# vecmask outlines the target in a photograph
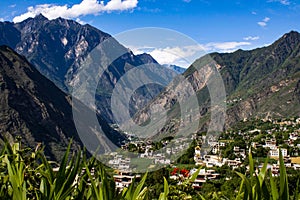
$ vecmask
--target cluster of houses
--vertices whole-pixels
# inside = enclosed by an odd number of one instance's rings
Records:
[[[108,161],[109,166],[115,169],[115,172],[113,176],[114,180],[116,184],[116,188],[120,190],[121,191],[124,187],[128,187],[136,177],[136,179],[140,178],[140,175],[138,174],[133,174],[131,171],[133,170],[131,164],[131,159],[115,152],[109,154],[113,158]]]
[[[198,146],[196,147],[195,148],[195,153],[194,158],[196,165],[204,166],[208,168],[217,167],[222,167],[223,165],[227,165],[233,169],[240,167],[242,164],[242,159],[241,161],[240,157],[235,158],[237,159],[231,160],[227,158],[221,158],[223,157],[219,154],[220,155],[201,155],[201,150],[199,146]],[[237,155],[241,156],[244,158],[246,157],[245,150],[246,149],[241,149],[238,147],[234,147],[234,154]],[[219,151],[215,153],[219,153]],[[219,145],[221,144],[216,144]]]
[[[188,176],[189,177],[190,177],[194,175],[198,171],[198,175],[192,184],[193,187],[196,188],[200,188],[204,182],[205,183],[208,180],[214,180],[219,178],[220,174],[218,173],[216,173],[216,171],[212,169],[200,169],[199,172],[198,169],[194,168],[190,170],[186,170],[184,169],[180,171],[180,172],[176,170],[178,168],[175,168],[173,172],[171,172],[170,180],[171,179],[177,181],[178,184],[182,184]]]
[[[233,151],[233,152],[236,157],[233,161],[227,158],[221,158],[223,157],[219,154],[220,150],[215,150],[219,148],[220,143],[219,143],[214,147],[212,149],[212,153],[214,154],[209,155],[205,155],[201,156],[201,151],[199,146],[195,147],[195,151],[194,158],[196,165],[199,165],[204,166],[209,168],[216,167],[220,167],[224,165],[226,165],[232,168],[233,169],[240,167],[243,163],[243,162],[246,157],[246,150],[241,148],[237,146],[234,146]],[[279,157],[280,150],[282,155],[285,159],[286,163],[288,163],[292,160],[289,157],[287,149],[276,146],[276,141],[272,140],[267,140],[265,145],[261,146],[265,148],[269,148],[269,154],[270,158],[278,159]],[[254,149],[258,147],[257,143],[252,143],[252,146]],[[286,167],[290,167],[289,163]],[[298,166],[297,165],[296,162],[294,165]]]
[[[239,167],[243,165],[243,162],[247,155],[249,149],[248,145],[243,148],[238,146],[234,146],[232,152],[235,156],[235,160],[231,160],[227,158],[223,158],[221,155],[221,150],[225,148],[228,143],[234,140],[229,140],[225,141],[221,140],[217,142],[208,142],[211,147],[211,155],[207,154],[201,155],[201,150],[199,146],[195,147],[194,158],[196,165],[201,165],[207,168],[220,167],[226,165],[234,169]],[[289,154],[288,149],[284,148],[277,144],[273,131],[274,130],[267,130],[268,137],[261,142],[253,142],[250,144],[253,150],[260,148],[267,149],[269,157],[278,160],[280,153],[280,151],[284,159],[285,166],[296,169],[300,169],[300,157],[291,157]],[[298,148],[300,149],[300,144],[295,144],[295,141],[299,141],[300,137],[300,129],[293,129],[295,130],[288,133],[288,138],[283,141],[286,144],[291,147]],[[296,125],[300,124],[300,118],[295,120],[277,121],[272,121],[273,125],[274,124],[280,125],[280,131],[288,131],[287,126],[291,126],[296,127]],[[238,134],[243,136],[245,140],[249,140],[249,134],[257,133],[260,134],[262,130],[256,129],[243,133],[239,132]],[[270,165],[269,164],[267,168],[271,169],[273,175],[277,176],[279,172],[279,165],[277,164]],[[297,152],[292,155],[297,156]]]
[[[166,166],[171,164],[171,157],[178,154],[182,151],[188,148],[189,143],[187,138],[178,138],[171,142],[172,144],[167,141],[162,142],[164,149],[157,151],[158,152],[153,151],[154,145],[151,141],[143,142],[145,141],[131,141],[130,144],[132,144],[139,148],[142,153],[137,154],[137,158],[149,159],[154,164],[166,165]],[[116,184],[117,188],[121,189],[128,186],[134,178],[140,177],[140,175],[135,174],[135,175],[129,172],[133,170],[131,163],[131,158],[123,155],[120,153],[114,152],[110,154],[110,160],[108,161],[108,165],[113,168],[116,169],[117,173],[115,173],[114,177]],[[128,150],[129,144],[122,145],[122,150]]]
[[[268,149],[268,154],[270,157],[278,160],[280,152],[284,158],[285,166],[300,170],[300,158],[290,157],[288,150],[278,145],[274,136],[273,130],[266,130],[269,136],[261,142],[252,142],[243,148],[239,146],[234,146],[232,150],[235,159],[224,158],[221,154],[222,150],[233,140],[227,140],[211,141],[207,143],[211,146],[211,154],[202,154],[200,146],[196,146],[194,152],[194,160],[196,165],[206,166],[198,172],[198,176],[192,186],[196,188],[199,187],[208,180],[218,179],[221,175],[215,172],[214,167],[220,167],[226,165],[233,169],[243,166],[244,160],[246,159],[250,145],[253,150],[263,147],[261,148]],[[131,140],[129,143],[122,146],[123,150],[128,150],[129,144],[133,144],[139,148],[139,152],[138,157],[152,160],[152,164],[157,164],[168,165],[172,164],[172,155],[176,155],[184,150],[188,148],[189,142],[191,138],[178,138],[172,141],[172,145],[167,141],[162,141],[163,151],[154,151],[154,143],[150,141],[144,142],[146,141]],[[136,176],[141,177],[138,175],[134,175],[129,172],[130,166],[130,158],[126,158],[121,155],[114,154],[112,159],[108,162],[110,166],[119,170],[114,176],[117,187],[121,189],[128,186]],[[295,131],[289,133],[289,138],[284,140],[284,143],[292,147],[300,149],[300,145],[294,142],[300,139],[300,129],[295,129]],[[286,126],[295,126],[300,124],[300,117],[299,119],[288,121],[270,121],[274,124],[280,125],[280,131],[286,131]],[[239,131],[239,135],[243,136],[244,140],[250,140],[252,135],[260,134],[262,130],[256,129],[243,133]],[[270,169],[273,176],[279,176],[279,163],[275,164],[268,164],[268,169]],[[178,173],[170,176],[171,179],[178,180],[179,185],[187,177],[182,174]],[[196,172],[196,168],[189,171],[189,176]],[[205,141],[205,136],[201,137],[200,141]],[[130,138],[134,138],[133,134]],[[298,156],[294,154],[291,156]]]
[[[155,147],[153,142],[149,140],[145,142],[146,141],[131,141],[128,143],[121,146],[122,150],[129,150],[129,144],[133,145],[138,148],[138,151],[143,153],[139,153],[138,157],[141,158],[146,158],[153,161],[153,164],[160,164],[167,165],[171,164],[171,159],[169,158],[173,155],[177,155],[181,152],[187,149],[190,144],[189,139],[183,137],[172,140],[172,142],[166,141],[161,141],[163,148],[159,150],[153,150]]]
[[[127,157],[124,157],[123,155],[116,153],[118,152],[114,152],[109,155],[112,156],[112,160],[111,158],[108,162],[109,166],[110,166],[115,169],[126,171],[128,171],[130,168],[131,159]]]

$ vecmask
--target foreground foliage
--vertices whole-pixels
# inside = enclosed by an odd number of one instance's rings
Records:
[[[0,153],[0,199],[27,200],[25,199],[48,200],[69,200],[73,199],[104,200],[134,200],[151,199],[149,194],[154,190],[150,185],[146,186],[147,174],[145,174],[139,182],[136,182],[121,191],[117,191],[114,181],[107,168],[100,163],[94,158],[86,158],[84,152],[70,153],[70,144],[67,150],[59,165],[57,163],[48,161],[43,153],[43,149],[39,147],[35,149],[21,149],[19,143],[10,144],[6,141]],[[299,199],[299,189],[297,184],[294,189],[292,196],[289,191],[288,180],[288,176],[284,164],[282,155],[280,155],[280,176],[275,179],[267,168],[267,159],[261,170],[256,170],[252,154],[249,152],[249,169],[245,174],[238,172],[234,172],[240,177],[241,183],[238,189],[234,192],[234,197],[226,197],[223,193],[210,191],[203,194],[203,190],[198,191],[193,189],[192,185],[200,169],[191,177],[182,182],[180,185],[172,184],[165,177],[161,184],[162,188],[161,193],[156,198],[160,200],[175,199],[221,199],[252,200],[269,199],[273,200],[290,199]],[[58,170],[54,169],[59,166]]]

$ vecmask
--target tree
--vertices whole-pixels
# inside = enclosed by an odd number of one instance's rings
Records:
[[[214,193],[218,191],[218,190],[214,185],[214,184],[207,182],[204,184],[203,185],[201,189],[201,193],[204,197],[208,199],[213,197]]]
[[[239,177],[233,177],[232,179],[225,181],[223,185],[221,187],[221,191],[222,195],[226,196],[229,199],[235,199],[236,195],[235,191],[239,188],[241,180]]]
[[[254,151],[253,150],[253,155],[256,157],[267,157],[269,150],[269,148],[259,147]]]
[[[132,143],[130,143],[128,147],[128,151],[133,152],[137,151],[138,150],[136,145]]]

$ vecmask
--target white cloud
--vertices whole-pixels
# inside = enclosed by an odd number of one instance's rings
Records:
[[[270,18],[268,17],[266,17],[262,20],[265,22],[266,22],[270,21]]]
[[[191,0],[182,0],[187,3],[191,2]]]
[[[247,41],[252,41],[260,39],[260,37],[258,36],[250,36],[242,38]]]
[[[258,14],[254,11],[252,11],[251,14],[256,15]]]
[[[257,24],[262,27],[268,26],[267,25],[267,23],[265,22],[258,22]]]
[[[287,0],[280,0],[279,2],[284,5],[290,5],[290,2]]]
[[[138,3],[138,0],[111,0],[104,6],[104,10],[107,11],[113,11],[118,10],[122,11],[123,10],[127,10],[132,9],[136,7]],[[103,0],[101,3],[103,4]]]
[[[283,5],[290,5],[290,1],[288,0],[270,0],[267,2],[278,2],[282,4]]]
[[[11,8],[15,8],[16,6],[16,4],[13,4],[8,6]]]
[[[175,63],[178,59],[179,61],[179,56],[176,55],[170,52],[165,50],[166,49],[156,49],[149,54],[161,64],[168,64]]]
[[[187,67],[198,58],[210,52],[216,51],[219,52],[232,52],[243,46],[251,45],[251,42],[223,42],[221,43],[210,43],[199,45],[194,45],[179,47],[168,47],[164,48],[146,47],[138,47],[128,46],[134,52],[132,53],[136,54],[148,53],[156,60],[161,64],[174,64],[183,67]]]
[[[259,26],[263,27],[267,26],[267,22],[271,21],[270,20],[270,18],[269,17],[265,17],[263,20],[257,23]]]
[[[185,59],[187,63],[188,58],[196,54],[197,52],[197,50],[195,46],[188,46],[186,47],[169,47],[162,49],[155,49],[151,52],[150,53],[151,56],[156,59],[159,63],[164,64],[177,64],[178,66],[178,62],[182,63]]]
[[[4,18],[0,18],[0,22],[3,22],[4,20]]]
[[[188,46],[184,46],[178,47],[180,46],[170,47],[162,47],[164,48],[152,47],[148,46],[140,47],[128,46],[133,52],[134,54],[139,55],[137,54],[147,53],[149,54],[156,60],[161,64],[173,64],[186,68],[190,66],[190,64],[198,58],[202,56],[206,53],[203,46],[201,45],[192,45]]]
[[[76,20],[74,20],[82,25],[86,24],[86,22],[81,20],[80,18],[76,18]]]
[[[121,11],[128,10],[132,9],[137,7],[138,0],[111,0],[104,5],[104,1],[90,0],[82,0],[82,3],[72,5],[71,7],[67,5],[44,4],[33,6],[27,8],[27,12],[18,16],[14,17],[13,22],[17,23],[22,21],[30,17],[34,17],[41,13],[49,19],[54,19],[59,17],[68,18],[76,18],[87,15],[92,14],[96,15],[103,12]]]
[[[138,47],[127,45],[125,46],[128,48],[136,55],[144,53],[150,53],[156,49],[155,47],[148,46]]]
[[[211,51],[228,52],[232,52],[243,46],[251,45],[251,43],[249,42],[224,42],[220,43],[209,43],[205,45],[204,44],[206,51]]]

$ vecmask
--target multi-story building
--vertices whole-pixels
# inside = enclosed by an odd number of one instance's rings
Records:
[[[129,187],[129,186],[133,181],[133,179],[137,179],[141,177],[141,175],[137,174],[133,174],[129,172],[123,171],[119,171],[117,174],[113,175],[114,180],[116,184],[116,188],[121,190],[125,187]]]
[[[269,156],[272,157],[279,157],[279,148],[276,147],[276,149],[271,149],[269,152]],[[282,147],[281,152],[283,157],[289,156],[288,155],[287,149],[283,148]]]

